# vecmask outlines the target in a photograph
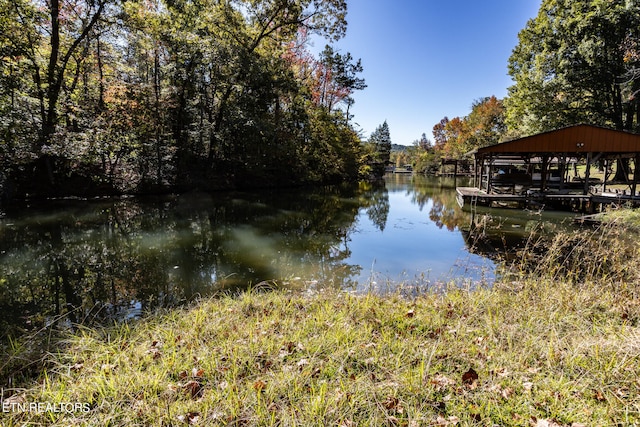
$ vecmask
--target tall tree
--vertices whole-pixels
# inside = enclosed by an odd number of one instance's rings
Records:
[[[436,149],[441,152],[442,155],[446,157],[458,158],[468,151],[468,147],[466,143],[467,128],[468,128],[465,118],[455,117],[451,120],[446,117],[434,126],[433,133],[436,144]]]
[[[390,134],[389,127],[386,119],[383,124],[379,125],[371,134],[368,141],[369,145],[373,148],[375,154],[372,167],[374,176],[381,177],[384,173],[386,167],[389,163],[392,144]]]
[[[78,68],[89,54],[85,43],[102,16],[108,0],[66,2],[59,0],[40,1],[10,0],[0,0],[0,8],[10,15],[19,24],[3,35],[2,44],[14,47],[13,58],[21,56],[25,58],[31,71],[33,92],[38,102],[40,135],[36,144],[36,148],[46,170],[50,184],[54,184],[54,168],[49,150],[59,122],[61,96],[70,94],[69,87],[74,87],[76,74],[67,82],[68,73],[72,67]]]
[[[468,135],[466,145],[469,150],[498,143],[506,131],[504,106],[503,101],[493,96],[479,99],[473,102],[471,112],[466,118]]]
[[[356,76],[363,71],[361,60],[354,62],[350,52],[342,55],[334,50],[330,45],[326,45],[316,65],[316,71],[318,87],[315,92],[319,104],[324,106],[330,111],[338,102],[346,102],[348,108],[352,102],[351,96],[355,90],[362,90],[367,87],[364,80]]]
[[[249,0],[240,2],[234,7],[234,2],[226,1],[217,3],[225,17],[224,24],[219,30],[224,35],[234,41],[234,46],[238,47],[238,62],[219,98],[213,120],[213,137],[217,138],[222,129],[230,101],[236,96],[251,68],[248,62],[263,49],[275,46],[279,48],[294,39],[300,27],[330,38],[340,38],[346,30],[346,0],[331,0],[327,1],[317,0]],[[215,145],[221,141],[217,139],[209,148],[209,160],[214,161]]]
[[[629,86],[638,83],[633,79],[625,79],[631,65],[625,47],[637,42],[638,30],[640,26],[640,9],[636,0],[544,0],[536,18],[531,19],[519,35],[519,42],[509,60],[509,73],[516,83],[510,88],[507,103],[507,122],[510,127],[525,135],[582,122],[608,126],[618,129],[632,129],[638,125],[638,102]]]
[[[426,133],[422,133],[421,137],[420,139],[415,141],[414,145],[425,151],[429,150],[433,148],[433,145],[431,141],[427,138]]]

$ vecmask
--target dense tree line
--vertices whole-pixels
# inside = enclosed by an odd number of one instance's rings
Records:
[[[471,113],[463,118],[457,117],[450,120],[446,117],[434,126],[433,132],[436,149],[441,151],[447,157],[459,157],[475,148],[491,145],[498,142],[507,129],[504,123],[504,107],[502,101],[493,96],[477,100],[473,103]]]
[[[414,141],[408,155],[413,158],[413,166],[416,171],[428,173],[434,173],[440,170],[440,158],[462,158],[467,153],[476,148],[494,144],[502,140],[508,132],[505,122],[505,110],[503,101],[494,96],[490,96],[474,101],[469,115],[462,117],[455,117],[451,119],[445,117],[433,127],[433,141],[427,138],[425,133],[419,140]]]
[[[258,182],[262,185],[323,182],[357,178],[361,157],[359,137],[350,125],[349,106],[353,104],[352,92],[364,88],[361,62],[328,46],[316,59],[307,49],[309,36],[317,34],[331,41],[344,35],[346,28],[346,1],[337,0],[0,0],[0,154],[3,186],[20,194],[87,194],[193,188],[228,188]]]

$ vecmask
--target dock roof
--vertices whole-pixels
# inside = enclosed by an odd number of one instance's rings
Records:
[[[564,153],[571,154],[598,153],[623,154],[640,153],[640,135],[586,124],[580,124],[522,138],[477,149],[475,157],[482,157],[505,154],[549,154]]]

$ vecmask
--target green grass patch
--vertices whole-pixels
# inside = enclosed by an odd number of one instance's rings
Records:
[[[64,351],[50,356],[50,367],[37,384],[12,396],[13,402],[80,402],[89,412],[14,412],[2,414],[2,425],[267,425],[532,425],[542,420],[563,425],[628,425],[640,422],[640,338],[637,300],[621,299],[615,290],[584,284],[579,291],[573,285],[544,281],[521,284],[517,291],[502,286],[492,290],[452,290],[442,295],[426,295],[410,301],[396,297],[357,296],[341,293],[325,293],[304,296],[284,292],[252,293],[203,301],[190,308],[160,314],[132,325],[85,331],[70,338]]]
[[[610,209],[599,215],[599,217],[605,224],[612,224],[621,225],[626,228],[629,228],[636,232],[640,231],[640,209],[633,209],[621,208],[619,209]]]

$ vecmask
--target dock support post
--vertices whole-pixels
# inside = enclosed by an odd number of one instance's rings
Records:
[[[634,161],[634,170],[632,186],[632,199],[636,199],[636,192],[638,180],[640,173],[639,169],[640,161],[640,154],[636,153]]]
[[[544,193],[546,189],[547,183],[547,179],[548,163],[549,159],[548,156],[544,155],[542,157],[541,184],[541,191]]]
[[[484,156],[482,159],[482,163],[480,166],[480,187],[481,191],[483,189],[484,181],[484,172],[486,168],[486,166],[484,162]],[[487,194],[489,191],[489,189],[487,184]],[[489,177],[487,174],[487,179],[488,181]]]
[[[492,171],[493,157],[490,156],[489,158],[487,183],[487,187],[486,191],[488,195],[490,192],[492,181]]]
[[[587,153],[586,158],[586,162],[585,179],[583,193],[585,195],[587,195],[589,190],[590,166],[591,168],[591,153]]]
[[[564,190],[565,186],[565,182],[566,160],[566,154],[563,154],[558,156],[559,164],[559,169],[560,181],[559,188],[560,190]]]
[[[474,175],[473,186],[479,188],[477,177],[478,173],[478,169],[477,160],[476,156],[474,156],[473,165]]]
[[[604,176],[602,192],[606,192],[606,188],[610,173],[609,172],[610,164],[609,159],[605,159],[604,162],[604,171],[605,169]]]

